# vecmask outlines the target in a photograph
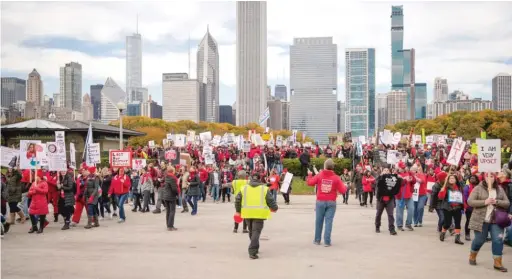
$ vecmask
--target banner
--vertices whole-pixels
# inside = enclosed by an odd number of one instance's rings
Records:
[[[490,140],[482,139],[475,139],[478,146],[478,171],[483,172],[501,172],[501,139],[488,139]]]
[[[0,146],[0,164],[3,168],[4,167],[16,168],[20,155],[20,150],[10,148],[2,146]]]
[[[101,162],[100,153],[100,147],[99,143],[89,143],[91,144],[87,144],[86,150],[87,149],[86,161],[86,165],[89,166],[95,166],[95,164],[97,164]]]
[[[75,143],[70,143],[70,166],[72,169],[76,169],[76,150],[74,144]]]
[[[130,168],[131,167],[132,159],[132,154],[130,151],[126,151],[110,150],[109,153],[109,158],[110,166],[113,168],[122,168],[126,167]]]
[[[48,166],[48,170],[53,171],[67,171],[66,156],[65,150],[59,147],[59,144],[55,142],[48,142],[46,143],[47,147]]]
[[[459,139],[455,139],[453,142],[450,152],[447,159],[448,164],[457,166],[458,165],[465,147],[466,143],[465,141]]]
[[[20,159],[20,169],[35,169],[41,167],[41,157],[45,156],[43,147],[40,140],[20,140],[20,149],[19,153]]]
[[[147,163],[146,164],[146,159],[132,159],[132,169],[137,171],[142,169],[146,167]]]

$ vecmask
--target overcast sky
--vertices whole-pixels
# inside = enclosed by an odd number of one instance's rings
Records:
[[[1,76],[14,76],[26,79],[29,72],[35,67],[43,77],[45,94],[51,96],[59,91],[59,67],[71,61],[80,62],[83,68],[83,93],[89,93],[91,84],[103,83],[110,76],[125,88],[125,37],[136,31],[136,14],[139,13],[139,30],[143,39],[143,84],[155,100],[161,103],[161,73],[188,72],[189,33],[191,38],[191,74],[194,78],[197,45],[204,34],[208,25],[220,48],[220,103],[230,105],[235,101],[236,63],[236,8],[234,2],[203,2],[182,1],[178,2],[1,2]],[[491,98],[491,79],[500,72],[512,73],[512,2],[479,3],[475,2],[446,2],[402,3],[326,1],[300,2],[279,0],[268,2],[268,81],[271,86],[289,83],[289,47],[294,37],[332,36],[338,47],[338,66],[339,100],[345,100],[345,69],[344,48],[367,47],[376,48],[376,80],[378,93],[388,92],[390,85],[391,42],[390,25],[391,5],[404,5],[404,48],[416,48],[416,82],[427,82],[428,98],[432,100],[432,84],[435,76],[447,77],[450,91],[461,90],[473,97]]]

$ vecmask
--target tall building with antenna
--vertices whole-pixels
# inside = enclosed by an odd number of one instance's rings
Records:
[[[197,54],[197,79],[200,84],[200,94],[201,98],[200,109],[200,117],[201,121],[214,122],[219,122],[219,58],[218,45],[214,38],[211,36],[208,26],[206,33],[199,44]]]
[[[130,103],[138,101],[140,102],[144,102],[144,94],[142,88],[142,40],[141,36],[138,31],[138,16],[137,14],[136,29],[136,33],[130,36],[126,36],[126,86],[127,102]]]

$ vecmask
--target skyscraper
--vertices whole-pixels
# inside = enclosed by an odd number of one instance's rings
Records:
[[[402,122],[407,120],[407,106],[408,108],[407,99],[407,92],[400,90],[392,90],[387,96],[387,105],[388,109],[387,118],[387,124],[393,125],[397,123]]]
[[[35,68],[33,71],[29,74],[27,82],[27,90],[26,99],[27,103],[32,103],[36,106],[42,106],[43,104],[43,83],[40,75]]]
[[[286,85],[277,84],[275,85],[274,94],[275,98],[278,99],[285,101],[288,101],[287,94],[287,89]]]
[[[507,110],[512,110],[512,75],[505,73],[501,73],[492,79],[492,105],[494,110],[500,110],[498,111]]]
[[[232,106],[226,105],[222,105],[220,106],[219,107],[219,123],[228,123],[234,125],[233,118],[233,113]]]
[[[214,38],[211,35],[207,26],[207,32],[198,46],[197,57],[197,78],[200,84],[201,93],[204,97],[204,99],[200,105],[202,118],[201,120],[209,122],[219,122],[219,58],[218,45]]]
[[[265,1],[236,1],[237,11],[236,17],[237,25],[236,61],[237,65],[236,94],[236,119],[237,125],[245,125],[252,122],[258,123],[260,114],[266,109],[267,77],[267,5]]]
[[[404,84],[403,77],[403,52],[402,52],[404,45],[404,23],[403,6],[392,6],[391,23],[391,52],[392,62],[391,77],[392,85],[397,85]]]
[[[338,101],[338,126],[337,124],[338,131],[336,132],[341,133],[345,133],[346,131],[346,123],[347,107],[345,102]]]
[[[164,73],[162,76],[162,102],[163,112],[162,119],[168,121],[190,120],[196,122],[200,122],[200,100],[199,96],[200,86],[197,79],[189,79],[188,73]]]
[[[60,102],[59,107],[63,107],[70,108],[74,111],[81,112],[82,94],[82,65],[78,63],[74,62],[70,62],[64,65],[66,66],[60,68]]]
[[[445,78],[440,77],[436,77],[434,81],[433,95],[434,95],[433,101],[436,102],[447,101],[448,99],[448,86],[447,79]]]
[[[126,94],[113,79],[109,77],[106,81],[104,85],[101,90],[101,113],[100,111],[101,118],[101,122],[107,124],[111,122],[119,119],[120,113],[117,104],[120,102],[126,102]]]
[[[137,29],[135,34],[126,37],[126,91],[128,102],[138,101],[143,102],[140,95],[137,94],[135,88],[139,88],[142,87],[142,43],[141,34],[138,33],[138,21],[137,24]]]
[[[388,94],[386,93],[382,93],[384,94],[377,94],[376,109],[376,129],[380,130],[381,132],[388,123],[388,107],[387,100]]]
[[[97,85],[91,85],[90,88],[91,98],[91,102],[93,106],[93,119],[96,120],[100,120],[101,118],[101,91],[104,85],[100,84],[95,84]]]
[[[26,101],[26,80],[13,77],[1,77],[1,107],[8,108],[12,105],[18,101]]]
[[[353,137],[363,136],[367,137],[373,135],[375,130],[375,49],[371,48],[360,48],[356,49],[348,49],[345,51],[346,69],[346,104],[349,109],[347,113],[347,131],[351,131]]]
[[[414,101],[415,107],[414,106],[415,112],[415,118],[413,119],[425,119],[427,115],[427,84],[425,83],[416,83],[414,87],[415,97]]]
[[[89,121],[93,120],[93,105],[92,105],[90,96],[86,93],[83,97],[82,104],[82,115],[83,121],[89,122]]]
[[[315,37],[313,38],[294,38],[294,44],[290,46],[290,125],[292,130],[297,130],[305,133],[310,137],[322,144],[328,143],[328,133],[335,133],[337,130],[337,45],[333,43],[332,37]]]

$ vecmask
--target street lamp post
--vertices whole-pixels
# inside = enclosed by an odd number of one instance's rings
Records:
[[[122,113],[126,108],[126,104],[122,101],[121,101],[117,103],[117,107],[119,111],[120,127],[120,132],[119,136],[120,138],[119,145],[119,149],[122,150],[124,149],[123,138],[123,120]]]

